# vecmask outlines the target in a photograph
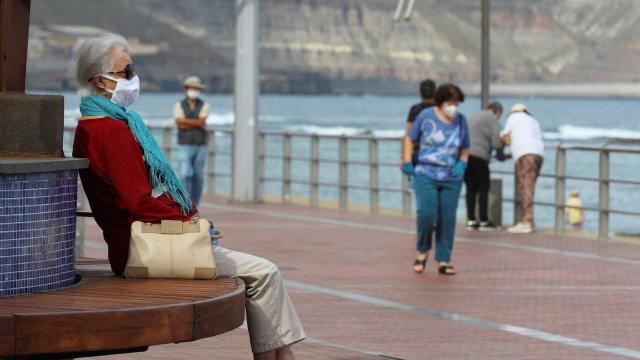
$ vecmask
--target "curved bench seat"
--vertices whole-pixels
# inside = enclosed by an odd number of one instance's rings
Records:
[[[130,349],[143,349],[151,345],[191,341],[216,335],[238,328],[244,321],[245,289],[243,281],[236,278],[223,278],[211,281],[201,280],[146,280],[124,279],[113,275],[106,264],[100,261],[80,260],[76,270],[82,279],[73,287],[57,291],[0,299],[0,357],[7,357],[42,354],[79,353],[121,352]]]

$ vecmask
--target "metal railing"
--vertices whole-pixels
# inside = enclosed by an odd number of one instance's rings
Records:
[[[379,138],[371,136],[349,136],[309,134],[278,131],[261,131],[259,153],[261,169],[264,169],[265,160],[271,158],[281,158],[283,166],[282,177],[266,177],[260,172],[260,188],[264,188],[264,181],[282,182],[282,202],[287,202],[291,193],[291,182],[310,186],[310,206],[318,206],[318,186],[325,186],[339,188],[338,198],[339,208],[344,209],[348,208],[348,193],[350,189],[363,189],[369,192],[369,211],[378,214],[380,207],[380,191],[401,193],[402,199],[402,214],[410,215],[412,198],[407,177],[398,174],[402,179],[402,188],[387,188],[379,186],[379,172],[381,167],[389,167],[397,170],[399,163],[385,162],[378,161],[378,144],[382,141],[402,142],[402,138]],[[552,146],[556,153],[555,160],[555,173],[542,173],[539,177],[555,179],[555,202],[534,201],[534,206],[554,207],[554,232],[562,235],[565,231],[565,211],[570,207],[565,204],[566,184],[567,180],[574,180],[598,183],[599,188],[598,207],[583,206],[579,209],[588,212],[596,212],[598,216],[598,238],[609,238],[610,214],[640,216],[640,212],[610,208],[609,196],[611,184],[640,185],[640,181],[634,180],[615,179],[610,177],[610,155],[615,153],[640,155],[640,149],[634,148],[603,146],[591,146],[559,144]],[[570,151],[594,152],[599,154],[599,177],[578,176],[567,174],[567,153]],[[367,161],[347,160],[349,142],[353,140],[368,141],[369,153]],[[352,184],[347,181],[348,165],[367,165],[369,169],[369,184]],[[291,180],[291,160],[311,161],[310,181]],[[338,182],[333,183],[320,182],[318,178],[318,164],[323,163],[338,163]],[[319,157],[318,146],[320,139],[338,139],[338,160]],[[309,156],[293,156],[291,152],[291,142],[293,138],[310,138],[311,150]],[[269,153],[265,148],[265,137],[277,136],[282,138],[283,149],[281,155]],[[514,178],[514,196],[510,198],[503,198],[502,202],[512,202],[514,207],[514,222],[519,219],[521,202],[517,194],[517,184]],[[495,174],[515,176],[513,171],[491,170]]]
[[[368,192],[369,212],[378,213],[381,208],[380,194],[384,192],[400,194],[401,214],[408,215],[412,214],[412,196],[407,177],[402,175],[398,169],[400,162],[388,162],[380,161],[379,148],[381,142],[395,142],[400,145],[402,138],[396,137],[325,135],[265,130],[259,132],[258,156],[259,198],[264,201],[266,183],[281,184],[280,202],[287,203],[291,201],[293,185],[308,186],[308,205],[319,206],[321,200],[320,187],[327,187],[337,189],[337,206],[341,209],[349,209],[349,190],[363,190]],[[550,207],[554,209],[554,230],[558,235],[565,232],[565,212],[568,208],[565,202],[565,196],[567,179],[597,183],[599,188],[598,207],[583,206],[581,210],[598,213],[598,238],[609,238],[610,214],[640,216],[640,212],[611,208],[609,199],[611,184],[640,185],[640,181],[610,178],[610,154],[627,154],[640,155],[640,149],[620,147],[570,145],[558,144],[553,147],[555,151],[555,173],[540,173],[540,178],[554,179],[555,197],[553,202],[534,201],[535,206]],[[208,147],[207,174],[207,186],[205,191],[209,194],[216,194],[215,182],[217,178],[231,178],[231,172],[233,141],[233,129],[212,127],[208,129],[210,136]],[[567,174],[567,152],[579,152],[594,152],[599,154],[599,177],[578,176]],[[174,126],[150,126],[151,130],[162,134],[162,146],[168,158],[171,159],[176,133]],[[349,146],[352,141],[366,141],[368,149],[367,160],[349,160]],[[400,187],[386,187],[380,185],[380,171],[385,168],[396,171],[401,180]],[[368,184],[349,182],[349,167],[355,165],[368,167]],[[292,176],[292,164],[295,160],[309,163],[309,173],[308,180],[296,179]],[[336,182],[320,180],[320,164],[336,164],[338,174]],[[321,142],[327,140],[337,141],[337,157],[333,158],[322,156],[320,149]],[[266,175],[265,164],[271,159],[281,161],[282,171],[280,176]],[[294,154],[292,143],[295,139],[307,139],[309,147],[308,154]],[[502,198],[503,202],[512,203],[514,207],[514,218],[518,220],[520,200],[517,195],[517,185],[514,179],[514,196],[510,198]],[[273,147],[267,148],[267,140],[274,137],[280,139],[282,150],[279,154],[272,151]],[[219,156],[225,156],[229,158],[227,171],[217,171],[217,160]],[[218,136],[230,136],[227,142],[229,149],[219,150],[216,145]],[[513,171],[492,170],[492,174],[514,176]],[[75,128],[65,128],[66,132]]]
[[[621,215],[640,216],[640,212],[610,208],[610,188],[611,184],[640,185],[640,181],[636,180],[617,179],[609,177],[611,169],[610,162],[611,154],[627,154],[640,155],[640,149],[636,148],[614,147],[606,145],[602,146],[591,146],[558,144],[553,147],[555,151],[555,174],[543,173],[538,176],[542,178],[550,178],[555,180],[555,198],[553,203],[534,201],[534,205],[554,208],[555,212],[554,219],[554,233],[563,234],[565,230],[564,222],[565,216],[565,211],[572,207],[565,205],[566,184],[567,180],[573,180],[598,183],[598,207],[581,206],[580,210],[598,213],[598,238],[609,238],[610,215],[615,214]],[[598,177],[577,176],[567,174],[567,151],[595,152],[599,155],[598,168]],[[520,203],[517,194],[517,185],[515,185],[513,198],[503,198],[503,201],[512,201],[517,210]],[[492,170],[492,173],[508,175],[514,175],[513,172]],[[514,218],[518,219],[520,214],[514,210]]]
[[[402,188],[383,187],[379,185],[379,174],[380,168],[398,168],[400,162],[383,162],[378,160],[378,146],[381,141],[397,141],[396,139],[379,138],[367,136],[322,135],[273,131],[260,131],[259,136],[259,183],[260,193],[264,194],[264,186],[266,182],[282,182],[281,202],[289,202],[292,194],[291,189],[291,184],[309,185],[309,205],[318,207],[320,198],[319,193],[320,187],[329,187],[338,189],[338,208],[347,210],[349,206],[349,191],[353,189],[365,190],[369,192],[369,207],[371,212],[378,213],[380,209],[380,192],[400,193],[402,197],[402,213],[407,215],[411,214],[411,194],[406,177],[402,177]],[[349,183],[348,178],[349,165],[357,165],[368,166],[369,181],[367,185]],[[349,144],[352,140],[366,141],[368,145],[368,160],[348,160]],[[292,161],[306,161],[310,163],[310,175],[308,180],[293,179],[291,175],[292,171]],[[320,139],[331,139],[338,142],[338,158],[320,157]],[[321,164],[336,164],[338,168],[338,182],[333,182],[320,181],[319,168]],[[292,142],[293,138],[307,138],[310,142],[310,151],[308,156],[292,155]],[[265,162],[269,159],[280,159],[282,163],[282,177],[269,177],[264,174]],[[273,136],[282,137],[282,155],[267,152],[265,148],[266,138]]]

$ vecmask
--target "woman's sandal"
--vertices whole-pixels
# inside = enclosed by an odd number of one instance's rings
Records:
[[[438,270],[439,274],[448,275],[454,275],[456,274],[456,270],[453,266],[449,265],[442,265],[438,267]]]
[[[413,266],[413,268],[414,272],[418,273],[422,273],[424,270],[426,266],[427,259],[426,258],[422,260],[418,259],[415,259]]]

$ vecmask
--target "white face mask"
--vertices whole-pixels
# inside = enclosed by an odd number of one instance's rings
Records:
[[[186,93],[187,97],[191,99],[195,99],[199,97],[200,96],[200,92],[199,90],[191,89],[189,90],[187,90]]]
[[[126,109],[135,102],[139,95],[140,91],[140,84],[139,77],[136,75],[131,79],[116,78],[109,75],[100,75],[102,77],[116,82],[116,86],[114,90],[104,88],[105,92],[112,94],[111,102]]]
[[[442,108],[443,113],[447,116],[452,119],[457,115],[458,111],[458,106],[456,105],[447,105]]]

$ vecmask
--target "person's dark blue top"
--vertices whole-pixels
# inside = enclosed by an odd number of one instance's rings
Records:
[[[413,143],[419,142],[418,163],[414,171],[415,175],[425,177],[437,181],[461,181],[463,176],[455,176],[451,173],[451,169],[459,160],[459,156],[460,150],[469,148],[470,144],[469,133],[466,118],[462,114],[458,113],[451,123],[446,123],[439,119],[435,112],[435,108],[425,109],[418,115],[410,132],[409,137]]]

